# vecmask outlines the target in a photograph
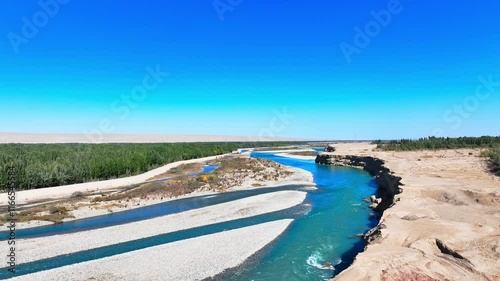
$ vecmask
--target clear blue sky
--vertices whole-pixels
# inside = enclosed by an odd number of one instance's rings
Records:
[[[411,138],[437,134],[445,136],[500,135],[500,2],[495,0],[446,1],[402,0],[398,4],[392,1],[222,0],[214,4],[213,0],[125,1],[65,0],[44,10],[37,1],[5,0],[0,11],[0,93],[1,97],[0,132],[47,132],[78,133],[97,130],[102,119],[112,133],[218,134],[223,135],[263,135],[332,139],[366,139]],[[146,98],[132,102],[120,100],[141,88],[149,66],[169,74],[159,83],[149,78]],[[277,118],[275,114],[285,109],[293,118]],[[480,76],[492,80],[487,87],[481,87]],[[373,11],[380,15],[381,23],[373,24]],[[356,27],[371,35],[357,35]]]

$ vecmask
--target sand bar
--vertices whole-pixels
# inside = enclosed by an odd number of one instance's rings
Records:
[[[225,270],[239,265],[256,252],[271,242],[285,230],[293,220],[286,219],[218,233],[140,250],[92,261],[75,264],[55,269],[18,277],[10,280],[38,281],[51,280],[79,281],[84,280],[123,280],[138,281],[142,280],[155,281],[173,280],[184,281],[201,280],[219,274]]]
[[[313,162],[316,158],[316,156],[311,156],[299,155],[295,155],[287,153],[279,153],[275,155],[282,157],[303,160],[313,160]],[[310,150],[302,150],[305,151],[312,151]],[[302,152],[301,150],[300,152]]]
[[[18,258],[18,263],[23,263],[71,253],[120,243],[190,228],[253,216],[290,208],[303,202],[306,196],[306,192],[294,191],[280,191],[271,193],[259,195],[180,213],[131,223],[75,233],[28,239],[20,239],[17,244]]]

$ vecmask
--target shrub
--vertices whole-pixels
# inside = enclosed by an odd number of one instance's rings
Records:
[[[377,144],[377,148],[384,150],[402,151],[430,149],[448,149],[471,148],[487,148],[481,152],[480,156],[489,158],[494,165],[500,165],[500,136],[496,137],[488,136],[483,136],[481,137],[471,137],[449,138],[439,138],[433,137],[423,138],[416,140],[405,139],[386,142]]]
[[[52,206],[49,209],[49,213],[52,214],[59,214],[64,215],[62,214],[67,214],[68,210],[64,207]]]
[[[69,197],[72,198],[76,199],[85,197],[83,193],[78,191],[76,192],[75,192]]]
[[[15,183],[18,190],[22,190],[64,185],[129,176],[138,174],[172,162],[216,155],[229,152],[242,147],[262,147],[281,146],[299,143],[295,142],[231,142],[229,143],[174,143],[152,144],[0,144],[0,189],[4,191],[7,189],[8,179],[7,167],[11,166],[16,169]]]
[[[434,137],[422,138],[417,140],[407,139],[395,140],[382,143],[377,143],[377,148],[384,150],[397,151],[422,150],[427,149],[433,150],[438,149],[448,149],[471,148],[493,148],[500,145],[500,136],[497,137],[487,136],[481,137],[471,137],[449,138],[440,138]]]

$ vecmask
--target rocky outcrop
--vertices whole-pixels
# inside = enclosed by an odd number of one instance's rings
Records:
[[[315,163],[319,164],[358,168],[363,169],[373,176],[378,186],[378,191],[377,191],[379,198],[373,195],[369,198],[365,198],[365,202],[373,203],[369,207],[380,213],[380,218],[385,210],[393,206],[395,202],[394,197],[402,192],[401,183],[402,178],[394,175],[388,168],[384,166],[384,161],[373,157],[366,156],[344,155],[337,155],[330,153],[322,153],[317,156]],[[366,245],[378,243],[382,235],[382,229],[386,229],[386,225],[381,221],[376,227],[370,230],[361,237],[365,240]]]
[[[370,200],[375,203],[371,206],[375,211],[382,212],[394,204],[394,196],[401,193],[403,191],[401,187],[401,177],[395,176],[389,169],[384,166],[384,161],[379,159],[367,156],[341,155],[336,155],[328,153],[320,153],[316,159],[316,163],[320,164],[359,168],[365,170],[374,177],[378,187],[378,194],[381,200]]]
[[[405,179],[404,193],[394,196],[395,206],[375,214],[379,219],[379,225],[365,234],[366,247],[364,251],[358,254],[348,268],[335,275],[334,280],[344,281],[357,280],[385,281],[420,280],[471,280],[500,281],[500,250],[498,219],[495,215],[498,210],[497,198],[500,181],[485,169],[484,159],[477,157],[481,151],[468,149],[406,152],[390,152],[377,150],[374,144],[336,144],[337,152],[318,157],[318,163],[346,166],[354,166],[369,170],[373,175],[379,169],[382,175],[386,172],[387,177],[395,176],[391,171]],[[374,198],[367,197],[364,201],[373,205]],[[380,176],[378,182],[380,183],[385,176]],[[343,154],[349,156],[336,156],[332,154]],[[373,165],[369,163],[383,163],[380,165]],[[380,185],[381,193],[384,187]],[[365,158],[369,156],[377,159]]]
[[[336,150],[336,148],[332,145],[330,144],[325,147],[325,152],[335,152]]]

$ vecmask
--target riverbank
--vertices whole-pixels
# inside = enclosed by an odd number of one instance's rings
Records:
[[[337,151],[331,154],[342,156],[349,155],[378,158],[384,161],[384,165],[397,176],[402,178],[404,192],[396,195],[394,199],[395,205],[384,211],[376,236],[350,267],[337,276],[335,280],[500,280],[500,226],[498,222],[500,218],[500,179],[491,174],[484,159],[480,157],[480,149],[466,149],[427,151],[397,152],[377,151],[376,146],[368,143],[341,143],[335,145]]]
[[[316,156],[310,156],[298,155],[287,153],[279,153],[275,155],[282,157],[298,159],[303,160],[315,160],[316,158]],[[301,152],[310,151],[312,150],[300,150],[295,152]]]
[[[155,236],[187,229],[260,215],[286,209],[297,205],[304,201],[306,193],[298,191],[279,191],[271,193],[253,196],[220,204],[179,213],[125,224],[85,231],[37,238],[19,239],[17,250],[20,252],[18,263],[25,263],[97,248]],[[88,240],[87,237],[94,237]]]
[[[226,154],[224,155],[207,157],[182,161],[174,162],[141,174],[139,175],[115,179],[98,181],[76,184],[45,188],[26,190],[16,192],[16,203],[19,205],[46,200],[48,199],[53,200],[59,199],[71,196],[75,192],[89,193],[106,191],[126,186],[143,183],[150,179],[162,174],[166,173],[170,170],[181,165],[186,164],[202,163],[208,161],[214,160],[218,157],[223,157],[230,154]],[[6,205],[8,200],[6,193],[0,193],[0,206]]]
[[[293,220],[289,219],[284,219],[203,236],[139,250],[87,262],[80,263],[10,279],[12,280],[35,281],[54,280],[128,280],[132,281],[141,280],[178,280],[182,281],[201,280],[214,276],[228,268],[236,267],[253,254],[270,243],[286,230]]]
[[[112,280],[199,280],[220,274],[226,269],[236,267],[277,238],[291,224],[293,215],[272,215],[301,204],[306,197],[306,192],[302,191],[281,190],[277,188],[265,193],[231,201],[185,211],[180,203],[180,212],[138,221],[95,229],[33,238],[18,238],[17,261],[20,271],[30,270],[34,273],[17,277],[12,280],[80,280],[85,279]],[[221,182],[240,183],[218,191],[203,189],[174,198],[135,198],[141,200],[136,207],[135,203],[125,210],[143,207],[176,199],[202,195],[206,195],[192,202],[204,206],[199,200],[208,200],[213,197],[230,195],[222,191],[248,191],[278,186],[301,185],[303,189],[314,188],[313,177],[311,173],[301,169],[289,167],[264,159],[252,159],[235,155],[229,157],[190,160],[185,167],[186,161],[171,164],[178,168],[141,176],[155,182],[162,177],[176,175],[183,179],[195,179],[205,182],[205,174],[209,179],[213,172],[196,176],[191,176],[194,167],[199,168],[206,164],[217,164]],[[73,220],[105,214],[109,214],[109,210],[94,208],[89,212],[85,207],[72,212]],[[153,245],[108,256],[99,249],[105,248],[128,249],[128,245],[141,245],[150,240]],[[235,222],[248,220],[247,227],[235,228]],[[57,198],[64,198],[65,193],[58,193],[59,189],[49,192]],[[67,262],[85,256],[85,252],[91,252],[86,260]],[[96,197],[79,198],[90,202],[94,198],[102,198],[110,195],[103,195]],[[17,229],[37,225],[32,223],[18,225]],[[162,256],[162,260],[152,264],[150,260],[157,260],[158,254]],[[78,202],[66,203],[63,207],[70,207]],[[155,246],[157,239],[167,239]],[[94,255],[105,255],[96,261]],[[125,188],[125,193],[138,187]],[[42,204],[39,200],[27,204]],[[192,232],[200,229],[196,235],[192,237]],[[268,214],[273,221],[266,222]],[[118,187],[107,190],[112,191],[123,187]],[[110,200],[104,204],[117,203]],[[113,212],[125,211],[120,208]],[[186,233],[187,237],[183,237],[181,233]],[[54,262],[58,264],[51,269]],[[98,186],[99,182],[93,183]]]
[[[256,189],[263,186],[270,187],[293,185],[314,186],[312,174],[304,170],[285,166],[262,160],[251,159],[237,155],[224,155],[176,162],[137,176],[117,180],[103,181],[68,186],[18,192],[17,197],[23,196],[24,200],[19,200],[24,210],[20,214],[27,218],[33,217],[30,221],[18,223],[16,228],[20,229],[51,224],[55,217],[59,220],[65,222],[116,213],[158,204],[173,200],[199,196],[214,195],[220,192]],[[207,178],[196,178],[190,175],[193,171],[192,167],[201,167],[208,163],[221,165],[216,174],[207,174]],[[173,179],[169,181],[153,182],[156,180],[169,177]],[[47,216],[47,220],[37,220],[36,217],[42,217]],[[132,182],[136,185],[121,185],[126,182]],[[55,212],[62,209],[61,214]]]

